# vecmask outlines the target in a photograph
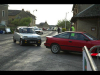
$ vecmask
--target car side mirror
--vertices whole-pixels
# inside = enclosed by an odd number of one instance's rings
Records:
[[[91,41],[87,38],[83,39],[86,41]]]

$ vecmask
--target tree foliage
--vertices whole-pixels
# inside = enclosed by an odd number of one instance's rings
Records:
[[[17,26],[28,26],[31,22],[31,18],[29,17],[24,17],[26,18],[18,19],[14,19],[11,23]]]
[[[58,25],[60,27],[65,28],[65,20],[58,20],[57,26]],[[66,21],[66,29],[69,30],[71,22],[70,21]]]

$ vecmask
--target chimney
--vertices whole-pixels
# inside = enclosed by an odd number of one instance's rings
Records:
[[[47,24],[47,21],[45,21],[45,24]]]
[[[24,9],[21,10],[24,11]]]

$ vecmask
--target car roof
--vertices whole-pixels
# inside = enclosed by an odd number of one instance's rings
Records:
[[[86,32],[74,31],[64,31],[67,32],[73,33],[71,32],[76,33],[84,33]]]

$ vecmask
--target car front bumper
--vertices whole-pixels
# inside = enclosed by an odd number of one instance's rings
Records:
[[[41,44],[41,39],[22,39],[23,43],[26,44]]]

